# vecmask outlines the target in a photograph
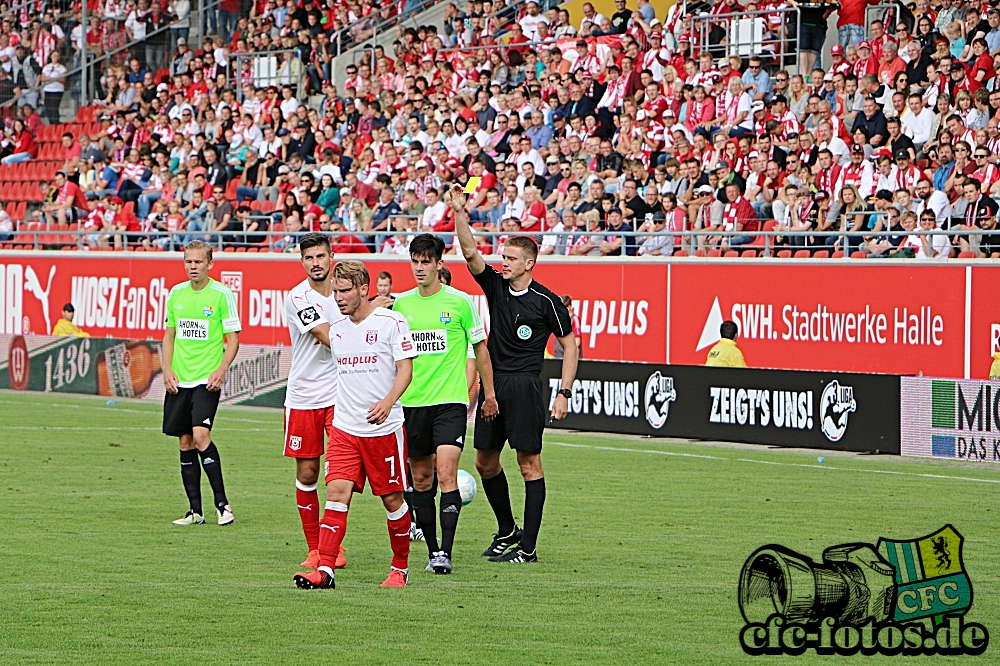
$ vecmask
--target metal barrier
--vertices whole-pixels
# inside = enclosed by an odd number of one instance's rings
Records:
[[[797,73],[799,67],[798,28],[801,24],[801,10],[797,7],[782,7],[771,10],[760,10],[736,13],[714,14],[702,13],[692,18],[692,30],[699,34],[698,43],[716,57],[736,55],[745,58],[754,54],[766,59],[770,56],[777,58],[776,69],[794,69]],[[776,15],[780,16],[779,33],[774,35],[775,24],[771,19]]]
[[[870,40],[871,34],[870,28],[872,21],[877,20],[884,22],[891,9],[894,13],[897,9],[897,5],[890,3],[879,3],[881,4],[870,5],[866,7],[865,20],[865,38]],[[891,25],[883,25],[890,34],[894,32],[895,24],[899,22],[895,19]]]
[[[913,230],[908,232],[780,231],[712,231],[696,230],[679,232],[617,231],[602,229],[528,233],[497,230],[486,231],[474,228],[472,233],[482,242],[490,243],[495,250],[498,239],[516,236],[555,237],[557,246],[583,236],[635,238],[639,244],[648,237],[668,236],[674,239],[674,248],[686,250],[693,256],[695,248],[720,249],[721,242],[706,243],[708,238],[725,239],[748,235],[763,241],[725,249],[737,251],[756,250],[760,258],[773,258],[779,250],[819,252],[827,251],[831,254],[837,249],[826,243],[809,245],[809,238],[836,239],[860,236],[882,238],[892,235],[963,237],[976,245],[984,230]],[[124,236],[141,237],[155,245],[157,239],[173,235],[171,246],[180,249],[186,237],[193,236],[208,240],[220,250],[229,247],[253,248],[262,252],[295,250],[295,240],[311,230],[287,231],[199,231],[153,232],[105,230],[85,231],[78,227],[76,231],[38,230],[13,232],[14,240],[0,240],[0,244],[19,246],[23,249],[44,249],[65,247],[69,244],[59,240],[69,236],[75,236],[77,248],[83,250],[90,246],[88,237],[101,237],[112,242],[99,244],[103,247],[113,244],[123,250],[131,250],[143,241],[134,239],[126,242]],[[392,230],[364,231],[344,229],[335,233],[337,237],[352,237],[370,246],[375,238],[405,237],[427,232],[440,237],[450,245],[455,241],[455,232],[433,232],[421,230]],[[281,211],[264,214],[258,212],[249,219],[272,223]],[[776,245],[776,237],[788,239],[802,239],[801,244]],[[247,234],[265,238],[259,242],[246,242]],[[388,219],[416,219],[416,216],[394,215]],[[24,240],[25,236],[31,238],[30,248]]]
[[[300,60],[298,50],[291,49],[260,52],[235,53],[235,76],[239,78],[236,90],[237,99],[242,103],[244,83],[250,83],[258,87],[291,85],[297,98],[305,91],[308,63]],[[250,71],[246,74],[243,68],[249,64]],[[298,73],[294,71],[297,64]]]

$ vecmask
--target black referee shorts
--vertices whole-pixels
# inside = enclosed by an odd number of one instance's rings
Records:
[[[541,377],[531,374],[495,374],[494,384],[499,410],[498,416],[490,422],[485,421],[482,416],[484,393],[480,392],[475,424],[474,449],[501,451],[506,441],[515,450],[535,454],[540,453],[542,448],[542,438],[547,416],[546,404],[543,397],[543,385]]]
[[[409,455],[412,458],[423,458],[434,454],[438,445],[452,445],[463,449],[467,426],[467,406],[459,403],[448,403],[439,405],[416,407],[404,407],[405,422]]]
[[[209,391],[204,384],[193,388],[179,388],[178,393],[174,394],[167,392],[164,399],[163,434],[170,436],[192,435],[194,426],[204,427],[210,430],[214,424],[218,406],[222,391]]]

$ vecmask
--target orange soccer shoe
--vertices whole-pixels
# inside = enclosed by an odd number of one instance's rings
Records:
[[[347,560],[345,555],[346,549],[341,545],[336,561],[335,566],[336,569],[341,569],[347,567]]]
[[[325,571],[317,570],[310,572],[299,572],[294,575],[293,580],[297,586],[302,589],[331,589],[335,588],[335,584],[334,577]]]
[[[306,559],[299,565],[304,568],[317,569],[320,564],[320,555],[318,550],[310,550]]]
[[[392,569],[388,577],[380,586],[384,588],[394,588],[405,587],[407,583],[407,575],[404,571],[397,569]]]

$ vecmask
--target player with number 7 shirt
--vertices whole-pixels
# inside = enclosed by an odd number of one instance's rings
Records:
[[[297,573],[294,577],[295,584],[303,589],[333,588],[336,559],[346,532],[348,511],[354,493],[361,493],[367,480],[374,494],[381,498],[386,512],[390,543],[393,555],[389,574],[382,587],[404,587],[407,582],[411,518],[402,494],[407,488],[406,466],[407,450],[403,411],[400,398],[412,380],[413,358],[418,355],[403,315],[368,303],[370,279],[367,269],[359,261],[341,261],[333,268],[333,294],[340,314],[330,320],[329,339],[337,357],[339,377],[337,404],[325,464],[327,499],[320,527],[318,568],[314,571]]]

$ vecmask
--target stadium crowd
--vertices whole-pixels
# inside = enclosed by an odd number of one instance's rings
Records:
[[[813,8],[801,8],[798,29],[780,9],[798,7],[795,0],[743,4],[721,0],[709,10],[720,19],[703,30],[680,6],[657,10],[648,0],[615,0],[616,13],[603,17],[587,2],[579,24],[551,2],[478,0],[446,5],[442,26],[399,27],[391,48],[376,47],[348,67],[345,85],[333,86],[334,59],[343,41],[361,39],[371,24],[360,17],[398,13],[401,3],[265,0],[238,7],[223,1],[215,34],[194,45],[172,24],[165,42],[118,52],[101,75],[96,104],[99,132],[62,137],[65,160],[32,220],[43,225],[78,225],[89,247],[173,248],[197,238],[234,248],[294,249],[298,236],[313,229],[330,232],[337,252],[407,253],[408,241],[422,230],[451,234],[455,224],[445,200],[450,185],[469,186],[469,210],[484,250],[499,253],[511,234],[535,234],[545,255],[626,255],[715,254],[764,248],[802,252],[896,257],[1000,256],[997,216],[1000,90],[1000,9],[981,0],[924,0],[890,10],[892,21],[872,21],[865,40],[865,0],[846,0],[839,11],[838,43],[826,46]],[[0,103],[6,78],[39,67],[49,121],[58,119],[57,76],[43,72],[59,59],[59,40],[81,38],[79,28],[63,30],[53,9],[19,32],[5,19],[0,40]],[[116,5],[110,0],[96,7],[85,41],[98,54],[118,29],[127,40],[143,33],[136,16],[165,21],[191,10],[187,0]],[[35,106],[18,92],[31,84],[13,87],[20,110],[0,144],[4,164],[35,158],[34,135],[42,121]],[[765,45],[750,57],[727,55],[728,13],[764,11]],[[276,80],[258,86],[249,54],[280,51]],[[15,221],[0,222],[0,241],[12,239]],[[937,235],[911,234],[917,228],[955,231]]]

